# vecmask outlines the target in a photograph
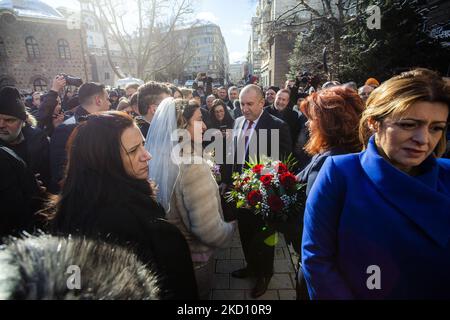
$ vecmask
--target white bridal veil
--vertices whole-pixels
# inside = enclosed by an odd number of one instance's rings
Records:
[[[176,111],[174,100],[171,96],[163,100],[158,107],[156,112],[151,122],[149,130],[146,138],[145,149],[153,156],[149,163],[149,178],[155,182],[158,186],[157,199],[167,212],[170,210],[170,202],[174,189],[176,180],[179,174],[180,169],[178,164],[171,160],[172,149],[178,144],[177,138],[172,142],[172,133],[177,130]]]

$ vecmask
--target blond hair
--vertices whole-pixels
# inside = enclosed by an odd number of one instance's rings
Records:
[[[368,122],[371,119],[381,123],[385,118],[390,117],[397,118],[402,116],[414,103],[422,101],[429,102],[440,102],[450,106],[450,87],[436,72],[423,68],[419,68],[411,71],[405,72],[388,80],[382,84],[372,92],[367,101],[365,110],[360,121],[359,132],[360,141],[366,146],[370,137],[374,133],[369,129]],[[434,152],[437,157],[441,156],[445,153],[446,143],[446,132],[444,131],[440,140]]]

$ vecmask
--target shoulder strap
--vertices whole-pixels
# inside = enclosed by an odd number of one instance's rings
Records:
[[[0,146],[0,149],[5,151],[7,153],[12,157],[21,163],[26,167],[27,166],[24,160],[11,149],[5,146]]]

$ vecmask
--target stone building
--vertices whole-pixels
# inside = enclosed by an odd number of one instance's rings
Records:
[[[250,65],[251,72],[260,78],[260,84],[264,86],[269,86],[274,85],[279,86],[283,86],[289,69],[288,58],[293,49],[297,30],[287,30],[282,33],[274,34],[271,29],[271,23],[287,10],[293,7],[297,4],[297,0],[259,0],[255,17],[252,18],[252,31],[249,46],[248,58]]]
[[[0,87],[7,85],[14,85],[25,92],[38,91],[44,91],[50,89],[52,80],[57,74],[63,73],[82,78],[84,82],[91,80],[88,59],[85,53],[85,37],[81,30],[74,28],[59,11],[37,0],[0,0]]]
[[[244,66],[245,62],[240,61],[236,61],[236,62],[230,64],[229,71],[229,76],[230,82],[236,85],[241,84],[244,76]]]
[[[273,28],[273,23],[280,19],[284,19],[285,13],[294,8],[298,7],[298,0],[259,0],[255,15],[252,19],[251,25],[252,29],[247,57],[248,59],[250,72],[259,77],[260,79],[259,83],[264,86],[269,86],[273,85],[283,87],[286,80],[286,76],[289,72],[289,57],[294,47],[296,38],[301,29],[297,27],[287,27],[279,29],[275,32]],[[310,15],[307,11],[302,11],[297,14],[297,22],[310,20]],[[321,10],[321,0],[307,0],[308,5],[320,12]]]

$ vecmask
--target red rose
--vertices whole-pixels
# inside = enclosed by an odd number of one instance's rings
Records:
[[[260,180],[266,188],[270,186],[273,178],[273,175],[271,174],[267,174],[262,176],[261,175]]]
[[[288,188],[294,186],[296,182],[296,178],[292,173],[288,172],[283,174],[279,177],[280,182],[284,187]]]
[[[286,165],[282,163],[280,163],[276,165],[276,169],[278,174],[283,174],[288,172],[288,169]]]
[[[249,180],[250,182],[250,178],[249,177],[245,177],[243,180],[243,182],[244,184],[248,182]]]
[[[264,168],[264,165],[258,164],[256,165],[252,168],[252,171],[257,174],[261,174],[261,172]]]
[[[277,212],[281,211],[283,207],[283,203],[279,196],[274,195],[270,195],[268,199],[268,204],[271,209],[273,212]]]
[[[247,195],[247,199],[250,205],[253,206],[255,205],[262,200],[261,192],[258,190],[253,190]]]

